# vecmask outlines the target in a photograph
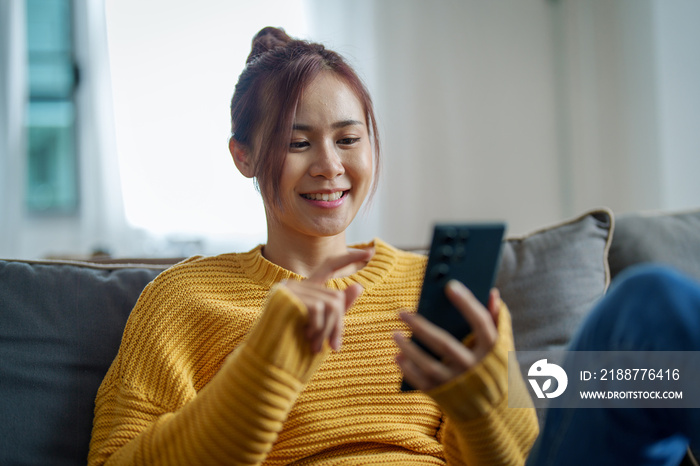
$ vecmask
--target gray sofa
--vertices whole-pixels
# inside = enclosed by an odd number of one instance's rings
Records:
[[[143,287],[173,262],[143,264],[0,260],[0,433],[0,465],[85,465],[90,437],[94,398],[99,385],[118,349],[123,327]],[[497,284],[512,313],[517,350],[563,349],[588,311],[605,292],[610,282],[622,270],[639,262],[662,262],[675,266],[700,281],[700,211],[614,216],[609,209],[596,209],[570,220],[506,241]]]

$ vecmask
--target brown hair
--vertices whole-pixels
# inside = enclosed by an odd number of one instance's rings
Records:
[[[291,138],[293,121],[299,99],[305,87],[324,69],[337,73],[353,91],[362,104],[373,141],[375,165],[372,195],[375,191],[379,172],[379,140],[372,101],[366,88],[355,72],[340,55],[316,43],[292,39],[280,28],[266,27],[259,31],[253,39],[251,51],[247,59],[245,68],[240,76],[231,101],[231,131],[233,139],[252,150],[255,139],[260,142],[253,164],[256,182],[265,201],[281,205],[278,189],[279,181]]]

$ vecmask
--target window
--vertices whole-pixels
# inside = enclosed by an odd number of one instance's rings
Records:
[[[78,75],[73,53],[72,5],[70,0],[26,0],[28,79],[29,98],[25,122],[28,142],[26,192],[26,209],[33,213],[57,213],[72,214],[77,212],[79,199],[75,125],[76,117],[73,97],[78,83]]]
[[[273,0],[262,2],[233,2],[229,0],[209,0],[205,2],[173,2],[169,0],[106,0],[106,12],[117,146],[126,219],[131,226],[168,242],[193,242],[203,253],[215,253],[248,248],[265,240],[266,224],[262,202],[251,181],[238,173],[228,152],[228,137],[230,133],[229,104],[237,79],[244,66],[253,35],[265,25],[283,25],[291,35],[304,36],[306,31],[303,1]],[[177,254],[164,245],[156,254]]]

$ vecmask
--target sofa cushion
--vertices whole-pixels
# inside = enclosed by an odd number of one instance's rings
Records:
[[[691,211],[667,213],[633,213],[617,216],[615,231],[610,251],[609,260],[611,271],[613,277],[629,266],[646,262],[655,262],[670,265],[700,281],[700,209]]]
[[[564,349],[585,316],[606,291],[610,280],[607,258],[613,227],[613,213],[606,208],[591,211],[571,220],[548,227],[522,237],[509,238],[505,243],[496,285],[499,289],[502,297],[511,310],[516,350],[531,351]]]
[[[13,261],[0,261],[0,420],[0,464],[42,464],[69,465],[86,464],[96,392],[118,349],[126,320],[142,289],[162,270],[164,266],[94,265],[82,263],[40,263]]]

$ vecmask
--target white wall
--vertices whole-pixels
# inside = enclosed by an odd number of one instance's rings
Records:
[[[561,202],[559,192],[552,54],[552,37],[547,2],[522,0],[493,2],[474,1],[429,3],[417,1],[379,2],[377,12],[377,38],[381,81],[378,87],[381,114],[385,129],[385,210],[393,217],[385,219],[382,233],[389,241],[403,245],[426,244],[433,221],[503,219],[509,222],[511,232],[536,227],[561,216]]]
[[[607,205],[617,212],[661,207],[657,98],[655,85],[657,61],[654,53],[651,2],[646,0],[591,0],[584,2],[569,0],[553,3],[553,9],[557,26],[557,79],[562,93],[558,101],[560,156],[568,168],[562,179],[568,181],[568,210],[579,211],[594,205]]]
[[[432,221],[503,218],[509,222],[511,234],[519,234],[564,219],[596,206],[607,206],[618,212],[700,206],[700,184],[695,181],[699,159],[696,127],[700,127],[698,76],[698,4],[689,0],[505,0],[491,3],[477,0],[426,2],[418,0],[388,0],[362,4],[358,11],[347,7],[348,1],[312,1],[323,22],[311,35],[343,46],[339,50],[365,54],[354,60],[370,62],[368,78],[376,102],[383,134],[385,160],[377,234],[398,245],[426,244]],[[373,47],[366,47],[368,33],[357,25],[371,28]]]

